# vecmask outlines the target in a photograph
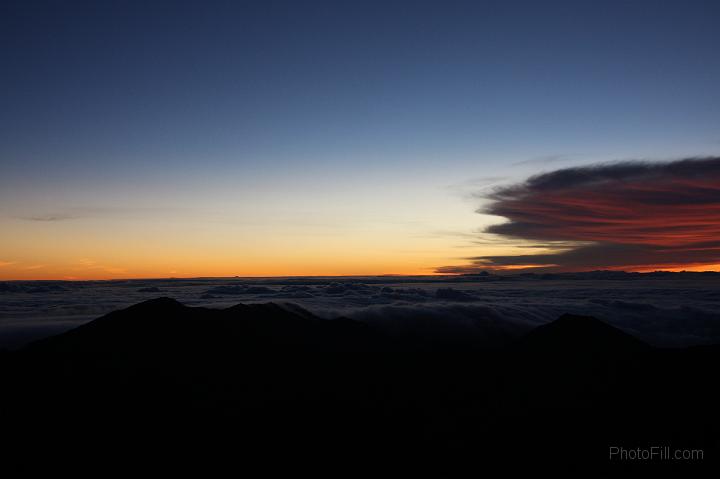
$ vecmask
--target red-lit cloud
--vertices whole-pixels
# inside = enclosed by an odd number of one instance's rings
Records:
[[[566,242],[552,254],[476,257],[469,266],[439,268],[440,272],[469,272],[480,269],[516,269],[521,265],[561,271],[596,269],[623,269],[632,270],[697,268],[707,264],[710,270],[720,265],[720,158],[701,158],[662,163],[628,162],[564,169],[532,177],[522,184],[501,188],[487,196],[491,203],[480,212],[505,217],[507,222],[489,227],[486,232],[536,242]]]

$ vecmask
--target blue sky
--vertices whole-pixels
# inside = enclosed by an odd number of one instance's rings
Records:
[[[287,226],[293,221],[331,225],[338,256],[358,228],[387,239],[388,244],[447,230],[468,234],[493,220],[473,213],[477,205],[461,197],[453,186],[489,176],[515,181],[548,168],[630,158],[664,159],[715,154],[720,150],[720,30],[720,5],[713,1],[633,2],[447,2],[39,2],[4,2],[0,14],[0,87],[0,221],[13,238],[4,240],[2,262],[31,265],[35,256],[56,264],[55,255],[78,259],[76,250],[22,240],[29,234],[49,238],[59,233],[93,234],[97,244],[112,242],[101,233],[111,224],[114,237],[143,230],[143,222],[183,223],[187,235],[213,217],[212,236],[253,236],[218,224],[263,224],[262,237],[285,238],[277,248],[286,250],[303,228]],[[378,272],[416,272],[445,255],[450,262],[463,241],[445,238],[444,243],[412,246],[439,252]],[[139,243],[137,257],[100,248],[92,261],[138,262],[149,255]],[[28,231],[27,218],[70,216],[69,220],[44,222],[41,229]],[[319,259],[307,252],[307,262],[287,270],[294,273]],[[202,242],[176,255],[195,255]],[[173,242],[160,232],[149,241]],[[60,263],[47,275],[61,275]],[[365,255],[382,247],[373,243]],[[403,221],[416,227],[397,228]]]

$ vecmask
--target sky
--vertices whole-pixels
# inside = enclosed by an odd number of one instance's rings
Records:
[[[588,1],[284,2],[36,1],[1,2],[0,23],[0,279],[88,279],[213,276],[423,274],[523,268],[567,270],[605,268],[643,270],[656,268],[714,268],[716,247],[708,238],[665,241],[679,230],[692,238],[720,223],[720,166],[712,159],[720,156],[720,4],[713,1]],[[638,211],[649,211],[657,229],[638,243],[627,228],[620,236],[591,234],[567,222],[568,199],[593,194],[598,201],[576,214],[607,215],[607,187],[621,200],[630,194]],[[534,187],[567,171],[593,176],[598,181],[563,183],[555,196],[537,192]],[[708,158],[701,167],[633,167],[632,160],[673,165],[686,158]],[[612,223],[647,224],[647,218],[615,208]],[[682,187],[706,192],[674,201]],[[641,198],[632,195],[637,188],[665,193]],[[666,212],[672,211],[671,232],[664,230]],[[690,207],[696,221],[680,221]],[[641,250],[642,264],[629,244]]]

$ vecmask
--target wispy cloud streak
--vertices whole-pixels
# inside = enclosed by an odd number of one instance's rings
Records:
[[[78,217],[74,215],[62,214],[42,214],[40,215],[20,216],[19,219],[30,221],[43,222],[52,222],[70,220],[78,218]]]

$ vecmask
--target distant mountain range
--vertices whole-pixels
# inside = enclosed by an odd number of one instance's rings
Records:
[[[430,471],[438,466],[446,477],[474,467],[477,475],[491,464],[589,475],[633,471],[639,464],[609,461],[609,446],[639,447],[652,444],[704,449],[704,461],[694,464],[658,462],[644,465],[644,472],[669,468],[684,474],[717,466],[720,392],[716,379],[720,358],[720,348],[713,346],[671,350],[654,348],[597,319],[585,316],[565,315],[500,348],[453,347],[453,343],[432,344],[376,331],[370,325],[342,318],[326,321],[293,304],[241,304],[225,309],[189,307],[169,298],[158,298],[116,311],[70,331],[32,343],[22,350],[0,354],[3,385],[0,408],[7,454],[53,454],[63,462],[79,453],[112,462],[129,446],[133,452],[125,461],[148,460],[177,465],[190,458],[234,468],[259,460],[269,467],[288,460],[326,466],[336,459],[377,467],[385,461]]]
[[[567,272],[548,273],[524,272],[515,272],[503,274],[494,274],[487,272],[483,272],[475,274],[460,274],[459,277],[471,278],[475,280],[480,278],[491,279],[527,279],[550,280],[566,279],[567,280],[622,280],[664,278],[686,278],[691,279],[712,277],[716,278],[720,278],[720,272],[712,271],[672,271],[632,272],[617,270],[597,270],[593,271]]]
[[[24,349],[30,352],[46,352],[114,354],[157,354],[158,350],[164,353],[183,354],[189,350],[206,350],[210,355],[221,351],[242,353],[257,352],[286,352],[295,351],[334,352],[364,351],[383,346],[383,340],[364,323],[345,319],[325,320],[296,305],[288,304],[283,307],[275,303],[257,304],[239,304],[226,309],[188,307],[171,298],[157,298],[114,312],[64,333],[34,342]]]

